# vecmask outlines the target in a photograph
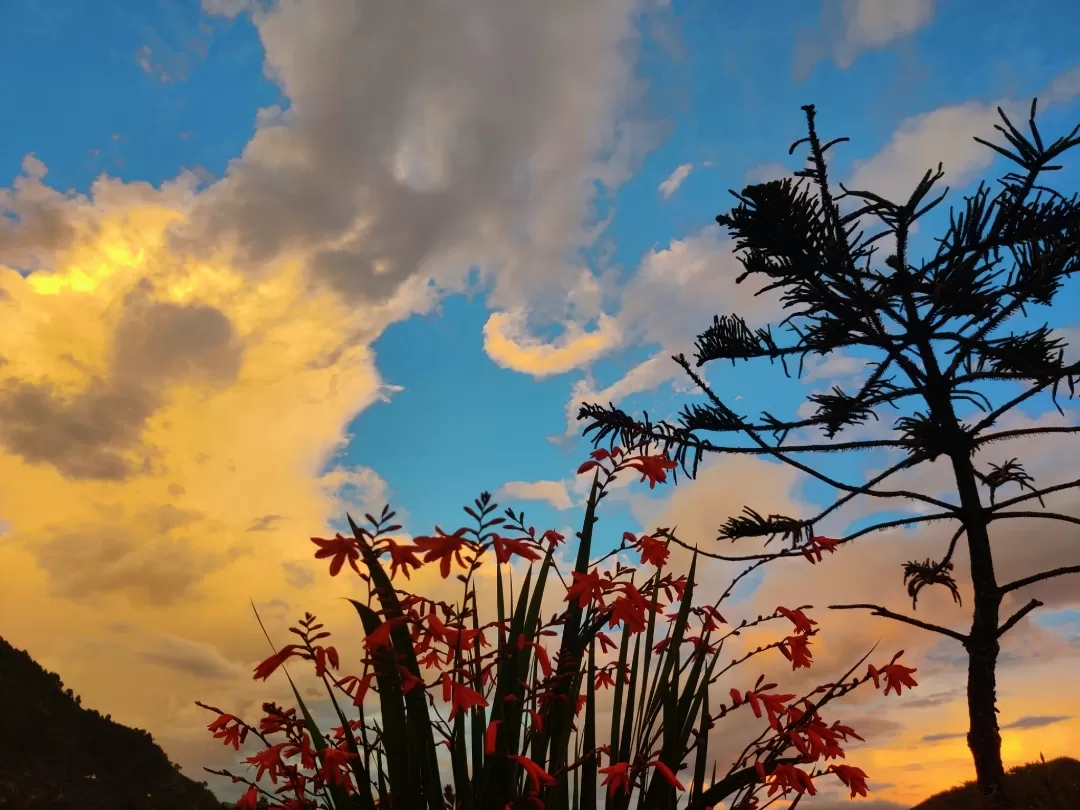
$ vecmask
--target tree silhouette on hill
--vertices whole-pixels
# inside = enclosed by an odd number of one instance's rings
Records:
[[[1057,407],[1059,393],[1074,395],[1080,364],[1064,362],[1064,344],[1045,324],[1004,330],[1035,308],[1051,306],[1065,279],[1080,269],[1080,203],[1041,183],[1060,156],[1080,143],[1080,128],[1047,144],[1036,126],[1033,100],[1027,137],[999,110],[1006,147],[975,138],[1018,167],[1000,178],[996,195],[984,183],[954,212],[933,256],[919,262],[909,254],[914,224],[945,197],[931,195],[944,172],[928,170],[907,201],[897,204],[869,191],[830,188],[826,152],[846,137],[822,143],[816,130],[814,106],[804,107],[809,134],[791,147],[809,146],[808,166],[795,177],[746,187],[733,210],[716,218],[734,234],[742,268],[738,283],[756,275],[764,281],[762,292],[777,292],[789,313],[780,324],[793,334],[789,346],[778,342],[770,328],[752,329],[739,314],[719,317],[697,338],[695,367],[682,355],[673,357],[707,399],[684,409],[677,425],[635,419],[615,407],[586,404],[578,412],[597,444],[609,435],[613,444],[662,446],[693,477],[704,453],[754,454],[778,460],[842,493],[834,503],[813,517],[763,516],[748,508],[719,530],[719,539],[782,538],[790,547],[771,554],[709,557],[743,560],[821,553],[823,540],[831,550],[879,529],[950,520],[956,529],[940,560],[908,561],[902,575],[914,604],[922,588],[939,584],[961,598],[951,571],[959,540],[964,539],[970,564],[973,595],[971,626],[965,633],[870,604],[830,606],[837,609],[858,609],[934,632],[962,644],[968,656],[969,743],[981,793],[1001,795],[1004,776],[996,703],[996,667],[1001,637],[1041,603],[1034,598],[1007,618],[1001,615],[1003,597],[1039,582],[1080,571],[1080,564],[1038,572],[1004,584],[998,581],[991,542],[991,525],[1004,520],[1080,522],[1078,517],[1031,507],[1046,495],[1080,486],[1080,479],[1037,488],[1019,460],[977,469],[975,453],[991,444],[1031,436],[1080,433],[1076,425],[994,429],[1003,417],[1041,393],[1049,393]],[[873,352],[865,381],[851,394],[838,387],[806,398],[815,411],[807,418],[788,422],[765,412],[756,423],[733,412],[695,369],[713,361],[767,359],[784,367],[797,356],[799,375],[808,354],[827,356],[848,348]],[[835,542],[816,536],[814,525],[856,497],[913,502],[930,512],[867,526]],[[868,481],[852,484],[825,474],[801,459],[809,455],[883,449],[898,453],[902,459]],[[957,502],[887,486],[889,478],[939,457],[950,462]],[[916,410],[895,420],[890,438],[838,442],[841,431],[877,418],[882,406],[913,405]],[[742,435],[748,443],[721,447],[698,435],[703,432]],[[789,433],[819,429],[827,440],[788,442]],[[990,385],[1011,390],[995,404],[986,389]],[[1021,493],[1003,500],[998,491],[1007,485],[1019,486]],[[889,245],[883,262],[874,261],[880,244]],[[878,231],[868,236],[867,220],[877,220]]]

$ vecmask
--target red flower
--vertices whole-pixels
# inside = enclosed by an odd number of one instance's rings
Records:
[[[508,757],[519,763],[525,771],[531,785],[533,793],[539,793],[541,785],[555,785],[555,780],[542,767],[526,757],[519,755],[508,755]]]
[[[367,692],[370,688],[371,683],[374,677],[374,672],[369,672],[361,678],[352,675],[346,676],[337,682],[337,685],[353,698],[353,704],[358,707],[362,705]]]
[[[761,707],[763,703],[771,727],[775,730],[779,728],[777,717],[786,713],[785,703],[796,696],[792,694],[775,695],[771,694],[759,694],[748,690],[745,695],[745,699],[750,702],[753,711],[756,717],[762,718]]]
[[[235,805],[236,810],[256,810],[258,803],[258,789],[252,784]]]
[[[503,720],[494,720],[489,723],[485,732],[485,754],[490,755],[494,754],[496,746],[498,729]]]
[[[656,484],[666,482],[666,470],[673,470],[677,466],[676,462],[668,460],[665,456],[640,456],[629,459],[625,464],[643,474],[639,482],[649,481],[650,489],[654,488]]]
[[[601,649],[601,653],[605,653],[609,648],[613,650],[618,646],[603,632],[597,632],[596,639],[600,644]]]
[[[493,539],[494,548],[498,562],[505,563],[509,560],[511,555],[516,555],[532,561],[539,560],[542,555],[525,540],[504,538],[496,534]]]
[[[348,774],[344,769],[348,759],[358,758],[359,754],[353,754],[334,747],[328,747],[320,752],[323,756],[323,763],[318,772],[319,776],[328,783],[336,784],[346,789],[352,789]]]
[[[791,764],[782,764],[777,766],[772,775],[771,785],[767,793],[769,797],[781,789],[786,796],[787,790],[794,789],[798,794],[807,793],[814,796],[817,791],[809,774]]]
[[[364,640],[364,645],[367,650],[372,651],[378,648],[391,645],[391,631],[392,627],[390,621],[386,621],[381,624],[373,631],[366,636]]]
[[[225,745],[233,744],[234,750],[238,751],[241,743],[246,739],[248,729],[238,717],[220,712],[220,716],[208,725],[208,730],[212,731],[214,739],[223,739]],[[228,727],[229,723],[235,723],[233,727]]]
[[[259,664],[254,671],[253,679],[260,679],[265,680],[290,657],[299,653],[300,649],[299,645],[291,644],[284,647]]]
[[[322,678],[326,671],[326,666],[328,662],[334,669],[338,669],[340,665],[338,653],[333,646],[324,647],[316,645],[314,646],[316,669],[316,677]]]
[[[338,533],[333,539],[311,538],[311,541],[321,547],[315,554],[316,560],[328,557],[333,557],[329,570],[330,576],[336,576],[340,571],[346,559],[357,574],[361,573],[355,562],[360,556],[360,551],[356,538],[346,538]]]
[[[436,525],[437,535],[414,537],[414,543],[420,550],[425,552],[424,563],[440,560],[440,573],[444,579],[449,576],[451,568],[451,559],[455,560],[460,567],[465,568],[467,564],[462,555],[462,551],[471,549],[471,545],[464,535],[467,530],[464,526],[451,535],[447,535]]]
[[[810,668],[812,660],[812,654],[808,648],[810,640],[808,636],[802,634],[788,637],[780,644],[779,648],[782,653],[792,664],[793,671],[801,667]]]
[[[647,763],[655,768],[658,773],[662,776],[669,786],[675,788],[680,791],[685,791],[685,787],[679,782],[675,775],[666,764],[658,760]]]
[[[301,758],[301,766],[306,769],[314,769],[316,766],[316,752],[311,746],[311,738],[305,731],[301,737],[299,744],[293,743],[282,752],[285,757],[290,758],[299,754]]]
[[[459,711],[466,711],[475,707],[488,707],[488,701],[478,692],[465,685],[453,682],[451,688],[451,711],[448,718],[451,722]],[[444,681],[444,695],[445,691],[445,679]]]
[[[607,785],[608,789],[608,797],[614,796],[617,791],[628,791],[631,786],[631,781],[629,772],[630,764],[626,762],[619,762],[599,769],[600,774],[606,774],[601,786]]]
[[[665,564],[670,552],[667,543],[662,540],[649,536],[642,536],[639,541],[639,547],[641,554],[641,565],[650,563],[659,568]]]
[[[838,544],[839,540],[822,536],[813,536],[804,548],[802,553],[812,565],[822,560],[822,550],[828,551],[835,554],[835,548]]]
[[[889,694],[894,688],[898,696],[902,691],[901,687],[905,686],[911,689],[919,684],[911,677],[912,673],[916,672],[918,668],[910,668],[894,663],[885,666],[879,671],[873,664],[869,665],[869,673],[875,684],[875,688],[880,688],[879,676],[884,674],[886,679],[885,695]]]
[[[283,774],[284,765],[281,760],[282,749],[290,743],[282,742],[268,748],[246,759],[246,763],[258,766],[256,781],[260,780],[265,772],[269,771],[271,781],[276,785],[278,776]]]
[[[857,767],[840,764],[829,766],[828,770],[834,772],[843,783],[850,788],[850,798],[855,798],[856,795],[867,796],[867,789],[866,782],[867,774]]]
[[[552,547],[556,547],[566,538],[561,534],[552,529],[547,529],[541,537],[541,541],[547,541]]]
[[[586,609],[593,598],[597,599],[601,607],[603,606],[602,596],[605,590],[598,572],[594,570],[583,574],[577,571],[572,571],[573,582],[567,590],[566,597],[567,602],[577,601],[578,606]]]
[[[389,552],[391,559],[391,580],[395,577],[399,569],[404,573],[407,579],[411,579],[409,567],[419,568],[422,564],[415,554],[419,549],[414,545],[399,544],[387,539],[385,549]]]
[[[795,627],[797,633],[811,633],[813,625],[817,624],[817,622],[807,617],[801,609],[791,610],[781,606],[777,606],[776,611],[791,621]]]

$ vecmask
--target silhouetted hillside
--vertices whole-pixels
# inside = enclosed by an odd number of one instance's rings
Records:
[[[80,698],[64,687],[59,675],[44,670],[24,651],[15,649],[0,637],[0,807],[4,810],[195,810],[223,810],[224,806],[206,786],[183,776],[147,732],[122,726],[92,710],[80,707]]]
[[[1077,810],[1080,806],[1080,761],[1067,757],[1033,763],[1010,769],[1006,778],[1006,783],[1015,801],[1017,810]],[[917,805],[913,810],[984,810],[986,804],[979,795],[973,781],[962,786],[937,794]]]

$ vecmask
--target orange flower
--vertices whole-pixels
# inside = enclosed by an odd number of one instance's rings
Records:
[[[355,538],[346,538],[337,533],[333,539],[311,538],[312,542],[321,547],[315,554],[315,558],[320,559],[328,557],[333,557],[329,570],[330,576],[337,576],[347,558],[351,567],[359,574],[361,573],[355,562],[360,556],[360,550]]]

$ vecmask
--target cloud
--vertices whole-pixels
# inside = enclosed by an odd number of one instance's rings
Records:
[[[547,501],[550,505],[559,510],[571,509],[574,503],[571,499],[565,483],[561,481],[537,481],[533,482],[511,481],[502,485],[500,491],[505,497],[523,500],[540,500]]]
[[[519,310],[514,312],[495,312],[490,315],[483,330],[485,352],[499,366],[540,378],[562,373],[594,361],[617,345],[621,337],[616,320],[601,314],[595,329],[586,330],[572,323],[566,325],[563,334],[553,342],[546,343],[526,334],[525,313]]]
[[[782,309],[780,303],[772,298],[756,295],[755,285],[738,285],[734,281],[743,268],[734,254],[734,242],[722,234],[719,226],[713,225],[682,239],[673,240],[664,248],[650,250],[642,259],[632,278],[620,292],[620,308],[615,320],[623,340],[620,348],[635,345],[661,347],[653,356],[629,369],[623,377],[602,388],[589,378],[576,382],[566,407],[567,427],[564,437],[578,432],[577,415],[580,405],[586,402],[617,405],[631,395],[651,390],[663,383],[683,378],[683,373],[670,357],[676,353],[691,353],[694,338],[707,328],[716,314],[739,313],[753,326],[769,321]]]
[[[851,190],[867,190],[897,201],[906,200],[923,174],[941,163],[944,175],[938,188],[960,189],[974,180],[998,158],[995,152],[974,140],[975,136],[994,142],[1001,140],[993,127],[1002,123],[996,108],[1001,107],[1014,123],[1027,118],[1030,100],[1001,99],[988,103],[973,101],[942,107],[905,119],[894,131],[886,145],[867,161],[854,161],[852,175],[845,185]],[[1073,69],[1054,78],[1038,96],[1045,104],[1066,105],[1080,94],[1080,69]]]
[[[831,56],[838,69],[847,70],[859,54],[867,50],[882,48],[896,39],[910,35],[932,22],[935,11],[935,0],[908,0],[904,2],[889,0],[823,0],[820,27],[817,31],[803,32],[797,43],[794,59],[794,70],[797,81],[805,80],[822,57]]]
[[[683,182],[690,174],[694,167],[692,163],[684,163],[675,168],[667,178],[659,185],[658,190],[665,199],[670,197],[679,188]]]
[[[1000,726],[1000,730],[1024,730],[1042,728],[1071,719],[1071,716],[1032,716],[1028,715],[1006,724]],[[954,739],[961,739],[966,738],[966,732],[945,732],[922,736],[922,741],[930,743]]]
[[[243,263],[256,269],[285,249],[304,254],[312,279],[356,301],[385,302],[411,278],[431,278],[456,289],[473,266],[494,277],[492,305],[507,308],[543,299],[556,311],[583,265],[573,254],[592,240],[590,204],[598,184],[610,188],[621,182],[654,136],[629,117],[642,97],[630,65],[640,5],[636,0],[600,0],[594,3],[473,0],[449,8],[434,0],[403,10],[370,0],[291,1],[259,9],[252,4],[209,2],[203,8],[230,16],[249,10],[266,52],[266,71],[290,99],[290,108],[260,127],[223,179],[204,195],[181,241],[189,247],[228,240]]]

